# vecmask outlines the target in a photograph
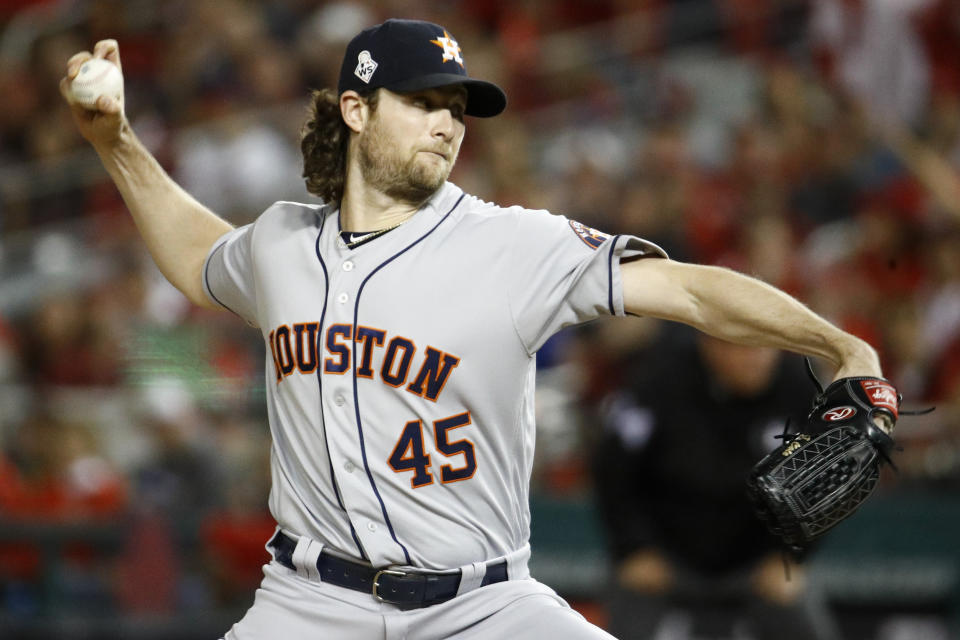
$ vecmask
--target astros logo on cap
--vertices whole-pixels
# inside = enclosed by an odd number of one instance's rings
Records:
[[[443,49],[443,56],[442,60],[445,62],[450,60],[454,60],[462,67],[464,66],[463,61],[460,55],[460,48],[457,42],[444,29],[444,36],[430,41]]]

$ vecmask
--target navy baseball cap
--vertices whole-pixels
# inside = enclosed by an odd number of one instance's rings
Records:
[[[410,92],[461,83],[467,90],[466,114],[478,117],[492,117],[502,112],[506,105],[506,95],[496,84],[471,78],[467,74],[459,44],[444,27],[426,21],[392,19],[366,29],[353,38],[347,46],[339,77],[338,91],[341,95],[348,90],[361,91],[382,88],[399,93]]]

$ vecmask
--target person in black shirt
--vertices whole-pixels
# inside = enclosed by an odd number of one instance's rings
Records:
[[[745,479],[753,464],[774,447],[787,419],[805,413],[812,388],[799,357],[770,349],[740,346],[681,329],[677,334],[635,354],[626,361],[622,385],[602,402],[603,437],[595,450],[593,470],[599,510],[608,535],[616,579],[608,599],[611,633],[620,638],[751,638],[755,640],[833,639],[832,625],[805,586],[803,567],[793,566],[787,579],[778,541],[770,535],[755,514],[745,491]]]

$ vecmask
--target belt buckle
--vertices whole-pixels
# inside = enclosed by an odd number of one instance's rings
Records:
[[[399,602],[392,600],[390,600],[382,596],[378,593],[379,583],[378,581],[381,575],[406,576],[407,572],[391,569],[381,569],[376,572],[372,581],[372,594],[378,601],[391,604],[396,604]]]

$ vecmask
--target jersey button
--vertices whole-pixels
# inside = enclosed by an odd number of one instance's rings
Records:
[[[377,524],[373,522],[368,522],[367,525],[367,529],[371,532],[375,532],[378,528]]]
[[[347,272],[352,271],[354,267],[354,263],[351,261],[347,261],[342,264],[342,269]]]
[[[349,297],[347,293],[340,293],[337,297],[337,301],[341,304],[342,304],[346,303],[349,299]]]
[[[348,473],[352,473],[356,468],[354,464],[350,461],[346,461],[344,464],[344,470]]]
[[[346,402],[344,396],[338,394],[334,397],[334,401],[335,405],[339,406],[343,406]]]

